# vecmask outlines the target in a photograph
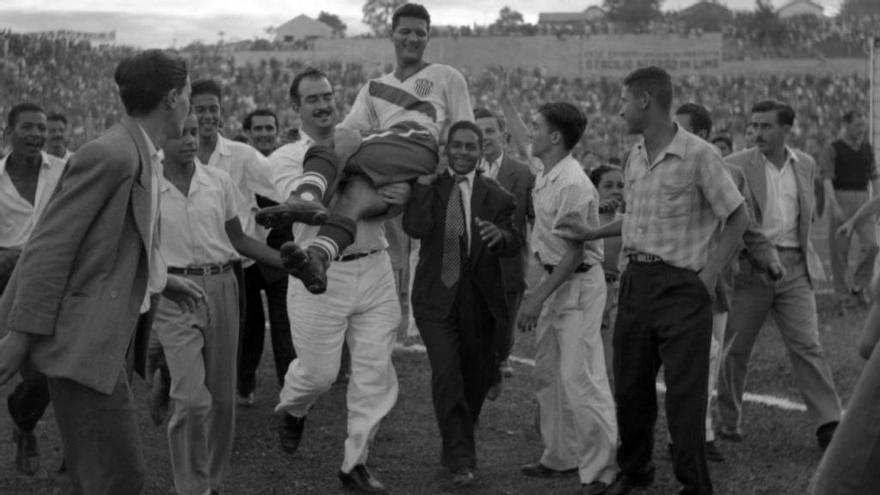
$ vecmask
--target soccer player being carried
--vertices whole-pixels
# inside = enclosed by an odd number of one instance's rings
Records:
[[[438,142],[443,130],[450,122],[474,119],[466,81],[460,72],[450,66],[425,62],[423,55],[429,38],[430,15],[422,5],[406,4],[396,10],[392,17],[392,40],[395,48],[396,66],[393,72],[367,82],[360,90],[349,114],[337,129],[332,143],[317,143],[309,149],[304,160],[304,173],[297,187],[284,204],[260,210],[256,218],[258,223],[269,228],[283,227],[295,222],[321,226],[316,237],[303,246],[290,241],[281,246],[281,255],[288,272],[301,280],[310,292],[317,294],[326,291],[326,271],[329,265],[355,238],[357,220],[388,214],[389,207],[382,194],[382,186],[413,180],[420,176],[435,173],[438,162]],[[332,94],[314,96],[325,97],[332,101]]]

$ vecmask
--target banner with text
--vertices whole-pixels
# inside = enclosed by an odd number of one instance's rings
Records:
[[[582,68],[585,73],[599,73],[605,75],[623,75],[637,68],[652,65],[661,67],[672,73],[685,73],[698,74],[718,70],[722,63],[722,37],[719,32],[692,37],[649,35],[612,35],[592,36],[584,39],[583,43]]]

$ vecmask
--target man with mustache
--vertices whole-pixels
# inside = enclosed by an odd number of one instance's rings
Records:
[[[243,233],[238,215],[239,205],[243,200],[228,174],[222,170],[196,163],[199,128],[195,116],[191,115],[185,120],[182,135],[168,138],[164,145],[164,174],[160,182],[162,235],[161,253],[168,266],[168,273],[184,277],[200,287],[207,294],[203,305],[191,312],[181,310],[174,301],[164,297],[159,301],[154,324],[154,331],[162,348],[170,375],[171,415],[167,432],[175,489],[181,495],[215,493],[219,490],[228,468],[234,442],[235,418],[235,365],[238,337],[238,289],[231,262],[242,254],[277,269],[283,268],[277,251]]]
[[[69,139],[68,120],[63,114],[53,112],[48,114],[47,118],[48,130],[48,136],[46,148],[47,153],[59,158],[65,163],[73,153],[67,148]]]
[[[812,268],[807,261],[812,248],[810,237],[814,203],[813,190],[815,163],[811,156],[785,145],[796,117],[792,106],[769,99],[752,106],[750,126],[754,131],[756,146],[730,155],[725,160],[742,170],[747,180],[749,192],[746,199],[762,234],[775,246],[784,267],[784,276],[778,281],[769,281],[757,268],[743,264],[735,280],[729,320],[726,328],[718,387],[718,403],[720,414],[719,437],[736,442],[742,440],[742,402],[751,351],[768,313],[772,314],[789,354],[796,383],[801,391],[812,420],[818,446],[824,452],[841,417],[841,404],[819,338]]]
[[[347,416],[347,438],[344,445],[344,456],[338,476],[344,486],[358,493],[385,494],[387,489],[366,467],[369,450],[381,422],[395,404],[398,396],[398,381],[391,358],[401,314],[382,218],[359,220],[354,243],[343,251],[326,273],[330,283],[325,296],[315,295],[291,276],[288,287],[288,312],[291,324],[291,333],[297,354],[288,369],[275,411],[280,415],[279,435],[282,451],[293,454],[302,440],[307,415],[318,398],[331,387],[338,375],[344,342],[349,342],[351,373],[346,396]],[[308,68],[295,76],[290,88],[292,108],[302,118],[302,140],[281,147],[272,154],[270,161],[279,195],[287,198],[303,178],[303,161],[308,149],[316,144],[326,144],[332,141],[338,117],[333,87],[326,74],[314,68]],[[407,184],[389,184],[377,190],[384,200],[393,205],[403,205],[410,198]],[[317,235],[317,228],[298,223],[291,226],[297,240],[308,242]]]
[[[223,170],[229,174],[244,200],[239,204],[239,217],[243,230],[248,237],[265,238],[257,230],[254,215],[258,209],[256,194],[272,199],[276,197],[271,181],[271,173],[268,168],[268,160],[251,146],[224,137],[220,132],[223,124],[222,88],[216,81],[208,79],[194,81],[192,88],[192,107],[199,126],[198,162]],[[260,270],[253,260],[245,258],[236,270],[239,280],[241,304],[241,331],[244,335],[266,331],[261,323],[256,329],[254,313],[262,314],[262,302],[260,294],[261,278]],[[256,376],[249,365],[240,373],[238,387],[239,403],[246,406],[254,405],[255,399]]]
[[[258,218],[267,226],[283,225],[298,221],[321,226],[318,235],[306,245],[290,243],[282,247],[282,254],[289,272],[301,280],[311,292],[318,294],[326,291],[326,270],[337,255],[353,242],[356,234],[356,220],[385,214],[390,206],[375,189],[387,184],[403,183],[436,171],[440,137],[451,122],[474,119],[466,81],[460,72],[447,65],[429,63],[422,58],[429,39],[430,15],[422,5],[406,3],[393,13],[391,39],[395,47],[396,65],[394,72],[369,81],[362,87],[349,114],[337,130],[332,146],[313,146],[305,158],[303,178],[284,204],[262,212]],[[329,211],[323,204],[333,195],[341,197]],[[344,179],[337,195],[333,193],[342,178]]]
[[[68,160],[57,186],[36,223],[0,302],[0,328],[6,334],[0,341],[0,384],[4,384],[28,361],[46,376],[74,492],[95,495],[134,495],[142,492],[145,479],[145,465],[129,381],[132,366],[141,370],[155,294],[163,293],[185,308],[197,308],[205,296],[199,285],[166,272],[159,248],[159,186],[162,165],[158,149],[167,137],[179,135],[189,108],[189,80],[186,62],[180,56],[152,49],[121,60],[113,74],[126,112],[120,123],[84,146]],[[36,152],[42,144],[35,141],[30,145]]]
[[[12,148],[11,154],[0,160],[0,216],[3,220],[0,224],[0,295],[5,288],[24,245],[30,236],[52,193],[61,174],[64,164],[61,160],[42,151],[47,135],[47,114],[41,107],[27,102],[13,107],[8,114],[6,133]],[[13,438],[16,444],[16,466],[21,474],[34,475],[39,467],[39,452],[33,430],[49,404],[49,393],[46,378],[29,363],[25,363],[20,370],[22,379],[6,402],[13,422]]]

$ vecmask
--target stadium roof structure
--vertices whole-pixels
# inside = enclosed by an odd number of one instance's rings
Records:
[[[813,15],[819,17],[824,16],[824,8],[819,4],[812,0],[792,0],[779,8],[777,12],[780,18],[785,18],[800,15]]]
[[[326,24],[310,17],[304,14],[302,14],[277,27],[275,30],[276,41],[287,42],[291,42],[297,40],[310,39],[326,37],[332,37],[333,33],[333,29]]]
[[[594,5],[587,7],[584,11],[578,12],[543,12],[539,13],[538,24],[568,24],[586,22],[598,19],[605,17],[606,12],[600,7]]]

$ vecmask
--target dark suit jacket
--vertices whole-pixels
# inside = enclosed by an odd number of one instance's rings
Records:
[[[762,223],[767,200],[767,187],[765,166],[763,155],[756,146],[730,155],[725,158],[726,162],[741,169],[748,186],[748,191],[745,196],[746,202],[758,225]],[[815,161],[808,155],[802,152],[794,150],[797,159],[794,163],[794,168],[798,191],[799,214],[798,235],[799,242],[803,250],[805,260],[809,261],[812,250],[812,245],[810,241],[810,233],[814,204],[813,186],[816,168]],[[816,276],[816,269],[808,261],[807,266],[809,275],[811,279]]]
[[[501,281],[501,268],[499,256],[513,256],[520,252],[520,237],[512,223],[515,206],[513,197],[495,181],[476,174],[471,199],[471,244],[466,264],[463,268],[486,304],[493,317],[496,335],[502,335],[509,330],[509,318],[504,290]],[[445,223],[445,213],[453,182],[449,173],[443,172],[432,186],[415,184],[403,218],[403,230],[412,237],[421,240],[420,254],[413,285],[411,300],[415,318],[442,322],[450,313],[457,295],[458,285],[448,289],[440,279]],[[492,222],[504,232],[504,243],[494,250],[489,250],[482,241],[475,221],[476,217]]]
[[[138,322],[148,280],[148,261],[145,242],[150,224],[150,181],[149,158],[143,133],[133,119],[126,117],[100,137],[84,146],[70,158],[56,189],[22,253],[0,303],[0,328],[31,334],[33,338],[29,358],[38,370],[48,376],[69,379],[103,393],[111,393],[126,362],[126,355]]]
[[[528,253],[526,236],[527,224],[534,221],[534,211],[532,201],[532,192],[534,188],[535,178],[528,165],[512,158],[509,154],[505,153],[496,178],[502,187],[515,197],[516,208],[513,218],[513,224],[521,237],[521,256],[506,257],[501,260],[503,277],[506,290],[510,292],[522,292],[526,289],[525,274]]]

